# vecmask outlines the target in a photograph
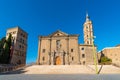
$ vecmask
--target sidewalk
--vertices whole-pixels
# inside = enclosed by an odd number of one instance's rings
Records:
[[[49,66],[50,65],[35,65],[25,68],[25,73],[23,74],[95,74],[96,73],[95,70],[95,66],[93,65],[56,65],[58,66],[53,65]],[[120,68],[110,65],[103,65],[102,68],[99,64],[98,66],[98,70],[100,70],[100,74],[120,74]]]

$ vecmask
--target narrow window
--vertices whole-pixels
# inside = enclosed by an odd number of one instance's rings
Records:
[[[23,39],[23,43],[24,45],[24,41]]]
[[[75,50],[71,49],[71,53],[72,52]]]
[[[87,41],[87,44],[89,44],[89,41]]]
[[[20,42],[22,43],[22,38],[20,38]]]
[[[43,57],[42,59],[44,62],[45,58],[45,57]]]
[[[23,51],[24,50],[24,46],[22,46]]]
[[[25,37],[25,34],[23,34],[23,37]]]
[[[21,45],[19,45],[19,49],[21,49]]]
[[[85,58],[85,54],[82,54],[82,58]]]
[[[88,29],[88,26],[86,26],[86,29]]]
[[[83,66],[85,63],[85,61],[83,61]]]
[[[21,36],[23,36],[23,33],[21,33]]]
[[[16,31],[14,31],[13,34],[16,34]]]
[[[42,52],[45,53],[45,49],[44,48]]]
[[[72,61],[74,61],[74,57],[72,57]]]

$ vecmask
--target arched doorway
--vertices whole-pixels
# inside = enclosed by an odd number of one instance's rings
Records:
[[[61,65],[61,59],[58,55],[55,60],[55,65]]]

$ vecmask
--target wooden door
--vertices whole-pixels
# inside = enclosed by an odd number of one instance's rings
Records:
[[[56,57],[56,65],[61,65],[61,59],[58,55],[58,57]]]

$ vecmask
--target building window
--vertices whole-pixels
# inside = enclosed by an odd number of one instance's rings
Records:
[[[42,59],[44,62],[45,58],[45,57],[43,57]]]
[[[74,61],[74,57],[72,57],[72,61]]]
[[[42,52],[45,53],[45,49],[44,48]]]
[[[25,38],[25,35],[22,36]]]
[[[16,34],[16,31],[14,31],[13,34]]]
[[[20,42],[22,43],[22,38],[20,38]]]
[[[19,49],[21,49],[21,45],[19,45]]]
[[[88,29],[88,26],[85,27]]]
[[[23,51],[24,50],[24,46],[22,46]]]
[[[84,50],[84,48],[81,48],[81,50]]]
[[[24,56],[24,54],[20,55],[23,56]]]
[[[82,58],[85,58],[85,54],[82,54]]]
[[[89,44],[89,41],[87,41],[87,44]]]
[[[83,66],[85,63],[85,61],[83,61]]]
[[[71,49],[71,53],[72,52],[75,50]]]
[[[24,45],[24,41],[23,39],[23,43]]]

